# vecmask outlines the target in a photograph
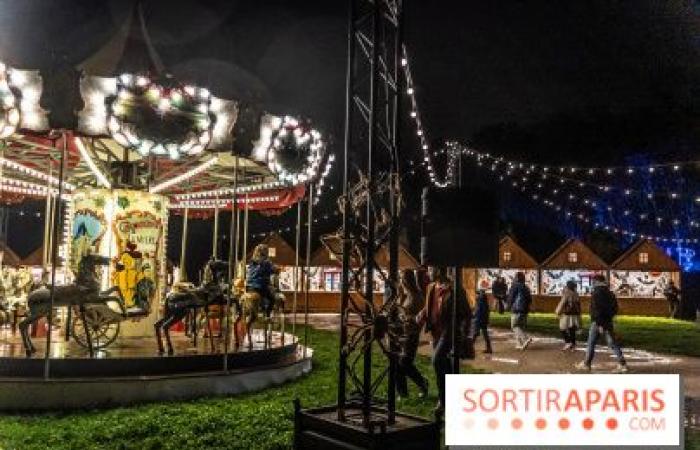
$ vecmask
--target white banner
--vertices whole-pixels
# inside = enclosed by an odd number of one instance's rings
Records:
[[[453,446],[629,446],[679,446],[681,437],[681,388],[679,375],[634,374],[630,375],[584,374],[512,375],[498,374],[478,375],[448,375],[446,389],[446,444]]]

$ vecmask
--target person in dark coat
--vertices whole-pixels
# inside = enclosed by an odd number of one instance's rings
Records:
[[[247,267],[246,284],[247,288],[258,293],[261,297],[261,307],[268,317],[274,304],[274,298],[270,289],[271,275],[279,273],[279,269],[269,260],[269,249],[267,245],[263,244],[259,244],[255,248],[251,259]]]
[[[499,276],[493,281],[491,289],[493,295],[496,300],[496,304],[497,310],[499,314],[503,314],[506,308],[506,299],[508,291],[508,287],[504,277],[503,276]]]
[[[669,318],[677,318],[679,309],[680,301],[680,291],[675,285],[671,279],[668,283],[664,289],[663,293],[667,300],[669,307]]]
[[[446,375],[452,372],[452,366],[450,356],[452,350],[453,328],[453,294],[454,288],[451,280],[447,276],[445,267],[435,267],[431,269],[433,281],[428,285],[426,293],[426,305],[416,318],[417,325],[425,327],[425,331],[430,333],[432,339],[433,353],[432,362],[435,370],[439,396],[439,400],[435,410],[436,415],[444,415]],[[469,327],[471,320],[471,311],[463,289],[459,289],[456,307],[457,314],[455,336],[457,342],[462,342],[461,337],[469,337]],[[456,349],[459,355],[461,349]]]
[[[596,342],[600,334],[604,335],[610,348],[618,361],[617,372],[627,372],[628,368],[622,351],[615,337],[613,325],[613,320],[618,311],[617,299],[614,294],[609,288],[604,275],[597,275],[593,278],[590,311],[591,323],[588,340],[586,356],[585,360],[577,364],[577,368],[590,371],[593,359],[594,359]]]
[[[417,282],[416,276],[412,270],[406,269],[401,272],[399,291],[400,318],[403,326],[402,346],[398,366],[396,386],[398,394],[403,397],[408,397],[408,386],[407,379],[412,380],[418,387],[420,391],[419,397],[427,396],[428,386],[428,380],[423,376],[415,365],[415,361],[420,339],[420,328],[416,321],[416,317],[424,307],[425,297]]]
[[[530,289],[525,282],[525,274],[517,271],[515,280],[512,284],[508,294],[508,302],[511,307],[511,327],[514,333],[516,342],[516,349],[524,350],[532,343],[532,338],[526,334],[527,320],[529,313],[532,300]]]
[[[477,291],[477,296],[475,304],[475,310],[471,328],[472,338],[475,342],[480,333],[483,335],[485,342],[486,348],[484,353],[491,354],[492,352],[492,346],[488,330],[490,311],[488,303],[488,299],[485,291],[481,289]]]

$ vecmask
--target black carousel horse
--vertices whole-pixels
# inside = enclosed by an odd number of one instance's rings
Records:
[[[192,332],[195,348],[197,344],[197,335],[196,318],[199,312],[203,310],[210,343],[211,351],[214,352],[214,340],[209,319],[209,307],[216,305],[222,307],[228,304],[227,295],[228,285],[226,281],[228,277],[228,263],[224,261],[210,260],[205,268],[204,283],[200,286],[196,287],[186,283],[176,284],[173,289],[166,297],[163,317],[154,324],[158,346],[159,354],[165,353],[162,339],[161,330],[165,335],[169,356],[174,353],[169,330],[176,323],[184,319],[189,315],[195,318]]]
[[[100,283],[96,273],[96,267],[110,264],[110,258],[98,255],[88,254],[83,256],[79,263],[78,273],[74,282],[70,284],[61,286],[54,286],[54,292],[53,307],[78,307],[82,322],[85,328],[85,334],[90,355],[93,356],[93,348],[88,327],[88,323],[85,318],[86,305],[106,304],[110,302],[116,302],[120,307],[122,317],[126,317],[127,313],[124,301],[120,289],[115,286],[104,291],[100,291]],[[51,308],[51,289],[45,285],[30,292],[27,298],[28,313],[26,318],[20,322],[18,326],[20,330],[27,357],[31,356],[36,350],[30,338],[28,331],[29,327],[43,317],[47,317]],[[115,291],[117,295],[112,295]]]

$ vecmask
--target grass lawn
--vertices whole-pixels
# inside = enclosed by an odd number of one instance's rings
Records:
[[[0,415],[0,450],[67,449],[137,449],[141,450],[156,449],[291,449],[293,408],[292,399],[300,398],[304,407],[333,404],[336,396],[337,340],[335,333],[311,329],[310,334],[311,344],[315,351],[313,372],[301,379],[263,392],[227,398],[211,398],[188,402],[160,403],[108,410],[94,410],[62,414],[24,415]],[[435,380],[427,357],[418,357],[417,362],[422,372],[430,378],[430,396],[423,401],[413,397],[399,402],[400,411],[429,417],[436,400]],[[700,450],[700,434],[689,434],[687,441],[689,450]]]
[[[312,372],[301,379],[266,391],[228,398],[209,398],[195,401],[171,403],[160,403],[108,410],[96,410],[62,414],[24,415],[0,415],[0,450],[61,449],[188,449],[276,449],[291,448],[293,408],[292,399],[300,398],[304,407],[332,404],[336,401],[337,337],[335,333],[311,329],[310,333],[311,345],[315,350]],[[401,411],[429,417],[436,402],[436,385],[428,357],[419,357],[417,361],[422,373],[430,377],[430,397],[422,400],[415,398],[404,399],[398,404]]]
[[[700,327],[697,323],[664,318],[640,316],[618,316],[615,320],[615,330],[623,345],[662,353],[700,357]],[[528,330],[537,333],[560,336],[557,316],[550,313],[533,313],[528,316]],[[510,328],[510,315],[491,313],[491,325],[500,328]],[[584,328],[581,332],[583,336],[587,338],[590,321],[586,314],[583,318]]]

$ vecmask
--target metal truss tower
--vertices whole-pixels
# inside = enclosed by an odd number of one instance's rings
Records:
[[[348,45],[348,60],[346,84],[346,112],[342,209],[343,215],[342,242],[341,328],[338,379],[338,420],[361,424],[367,427],[392,425],[395,420],[395,379],[397,363],[396,302],[396,288],[398,284],[398,221],[400,205],[400,123],[401,101],[405,80],[402,75],[403,55],[402,28],[402,0],[349,0]],[[380,305],[375,304],[374,279],[383,278],[387,287]],[[389,258],[388,273],[381,271],[377,263],[378,252],[388,250]],[[389,359],[384,369],[377,369],[372,360],[377,357]]]

